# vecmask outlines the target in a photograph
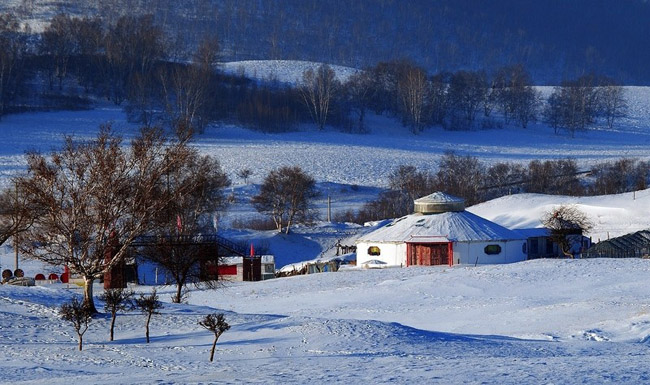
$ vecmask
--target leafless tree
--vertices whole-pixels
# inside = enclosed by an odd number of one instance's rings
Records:
[[[150,343],[149,331],[149,327],[151,319],[154,314],[159,314],[159,309],[163,308],[163,304],[159,300],[155,287],[149,295],[141,293],[139,297],[135,299],[136,307],[140,309],[146,316],[146,321],[145,325],[146,333],[146,343]]]
[[[40,50],[42,54],[47,55],[51,58],[50,81],[50,87],[52,87],[54,77],[58,80],[58,87],[61,91],[63,82],[68,72],[68,64],[71,58],[76,52],[75,40],[79,34],[75,31],[71,17],[65,14],[59,14],[54,16],[49,24],[41,35]]]
[[[366,71],[360,71],[350,77],[346,83],[342,86],[342,90],[344,91],[352,113],[356,113],[357,117],[357,131],[361,133],[366,133],[365,120],[366,112],[369,105],[369,101],[371,89],[371,85],[370,72]]]
[[[85,282],[84,301],[94,312],[93,282],[116,265],[122,262],[132,242],[138,237],[151,230],[152,219],[167,206],[162,193],[164,186],[163,176],[180,160],[176,155],[185,144],[181,142],[168,146],[160,130],[143,130],[140,136],[133,140],[129,150],[122,145],[122,139],[111,131],[109,127],[103,127],[95,140],[87,142],[77,142],[68,137],[62,150],[53,152],[49,157],[36,153],[27,154],[28,174],[17,181],[20,191],[25,191],[28,207],[40,213],[24,237],[32,241],[20,245],[24,255],[58,266],[67,265],[73,272],[82,276]]]
[[[172,302],[179,303],[183,301],[184,290],[190,282],[197,286],[217,287],[217,276],[208,276],[204,270],[207,264],[217,265],[217,251],[201,240],[201,234],[213,232],[213,221],[225,207],[227,202],[222,190],[230,185],[230,181],[217,160],[209,156],[201,156],[196,149],[183,148],[187,153],[182,155],[182,161],[176,162],[175,167],[169,169],[165,177],[166,185],[161,193],[167,204],[154,219],[155,229],[151,234],[156,235],[158,240],[155,244],[143,248],[140,256],[160,266],[170,275],[177,287],[176,293],[172,297]]]
[[[476,157],[468,156],[461,156],[457,155],[453,152],[446,152],[440,159],[438,163],[438,171],[436,174],[435,189],[442,191],[464,198],[467,205],[471,205],[480,202],[480,195],[479,191],[483,185],[484,166],[480,163]]]
[[[595,77],[591,75],[581,77],[576,80],[563,82],[561,86],[555,88],[549,99],[546,112],[547,120],[555,127],[562,127],[569,131],[573,137],[576,131],[584,130],[594,123],[598,113],[601,98],[600,93],[601,89],[597,85]]]
[[[310,68],[303,73],[303,78],[299,88],[303,101],[309,112],[313,120],[318,126],[321,131],[324,127],[330,112],[330,104],[339,88],[339,83],[336,79],[334,70],[326,64],[322,64],[315,70]]]
[[[403,115],[408,125],[413,133],[419,133],[423,130],[426,111],[428,105],[430,89],[430,84],[425,70],[415,66],[410,66],[403,71],[398,79],[397,89],[401,104]]]
[[[485,199],[491,199],[512,193],[521,192],[521,191],[526,180],[526,170],[522,165],[515,163],[508,163],[500,162],[488,167],[485,177],[484,188],[486,190],[485,195]]]
[[[472,128],[477,113],[486,96],[488,86],[485,74],[481,72],[459,71],[452,75],[448,91],[448,98],[452,121],[450,124],[450,129],[468,129]]]
[[[525,129],[529,122],[536,119],[540,99],[539,92],[534,88],[530,75],[521,64],[500,68],[495,77],[493,90],[497,104],[499,105],[507,125],[511,119],[515,119]]]
[[[9,187],[0,191],[0,245],[4,244],[8,239],[26,231],[30,228],[35,218],[38,214],[27,205],[28,198],[25,192],[20,190],[20,186],[14,183]]]
[[[116,24],[109,29],[105,39],[105,52],[108,65],[111,92],[109,96],[115,103],[120,104],[128,94],[128,90],[132,77],[136,74],[144,75],[151,73],[157,61],[164,57],[165,51],[163,33],[159,27],[154,24],[153,16],[148,15],[135,17],[124,16],[119,19]]]
[[[81,352],[83,345],[83,335],[87,330],[91,321],[92,321],[93,310],[89,308],[85,302],[81,301],[76,297],[75,296],[69,303],[65,303],[61,306],[60,311],[61,317],[65,320],[71,322],[78,336],[78,348]]]
[[[607,124],[610,129],[613,127],[615,120],[626,116],[628,106],[626,101],[624,88],[612,81],[607,81],[606,84],[600,87],[601,114],[605,117]]]
[[[163,87],[166,109],[172,124],[189,127],[201,133],[214,114],[210,102],[217,97],[214,86],[216,82],[214,65],[215,67],[219,54],[219,46],[216,39],[203,39],[194,55],[192,63],[185,65],[172,65],[160,73],[160,80]]]
[[[25,56],[26,48],[25,36],[27,35],[15,16],[11,14],[0,14],[0,117],[4,114],[8,103],[15,98],[18,93],[22,79],[23,71],[21,64]]]
[[[134,293],[133,291],[122,288],[106,289],[103,294],[99,297],[104,303],[104,309],[111,313],[110,336],[110,341],[114,341],[114,329],[116,317],[118,311],[127,311],[132,310],[134,305],[132,300]]]
[[[244,180],[244,183],[247,184],[248,182],[248,178],[250,178],[252,176],[253,172],[250,168],[245,168],[243,169],[238,171],[237,174],[238,177]]]
[[[578,167],[575,159],[560,159],[558,160],[545,160],[547,161],[534,160],[529,163],[526,187],[527,192],[535,193],[556,194],[575,196],[580,195],[585,191],[578,178]]]
[[[405,200],[406,207],[404,208],[404,212],[408,213],[412,212],[414,200],[430,193],[433,188],[432,183],[432,177],[428,172],[418,171],[416,167],[411,165],[401,165],[390,173],[388,177],[390,189],[406,193],[408,199]]]
[[[215,337],[212,346],[210,356],[210,361],[212,363],[214,355],[217,342],[220,336],[226,331],[230,329],[230,325],[225,321],[225,317],[223,313],[217,314],[207,314],[203,320],[199,321],[199,325],[200,325],[206,329],[213,332]]]
[[[303,222],[309,220],[313,217],[312,200],[318,196],[318,192],[315,187],[315,180],[298,166],[290,167],[285,166],[270,172],[265,178],[258,195],[254,196],[251,201],[258,212],[268,215],[272,218],[279,233],[284,230],[288,235],[291,225],[295,222]]]
[[[551,239],[559,246],[564,255],[573,258],[571,239],[569,239],[571,235],[582,235],[589,232],[593,227],[593,223],[586,214],[573,205],[561,205],[545,213],[541,220],[543,225],[551,231]]]

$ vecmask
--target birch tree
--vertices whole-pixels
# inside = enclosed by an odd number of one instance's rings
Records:
[[[409,66],[401,75],[398,80],[397,88],[405,122],[410,128],[413,133],[418,133],[422,131],[424,124],[425,110],[428,102],[428,98],[430,87],[426,72],[422,69],[414,66]]]
[[[299,88],[303,101],[308,110],[313,120],[318,126],[320,130],[323,130],[330,110],[330,104],[339,88],[339,83],[336,79],[334,71],[328,65],[323,64],[315,71],[311,68],[303,72],[303,76],[302,83]]]

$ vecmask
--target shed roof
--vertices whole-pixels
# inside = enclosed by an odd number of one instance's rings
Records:
[[[584,257],[639,257],[647,255],[650,253],[650,230],[643,230],[628,234],[597,243],[587,250]]]

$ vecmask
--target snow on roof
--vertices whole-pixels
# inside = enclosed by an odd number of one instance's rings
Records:
[[[359,238],[358,242],[412,242],[413,237],[445,237],[451,241],[485,241],[508,240],[518,240],[525,239],[524,236],[488,220],[466,211],[448,212],[430,215],[414,214],[396,219],[384,226]]]
[[[415,200],[414,202],[415,212],[425,214],[433,214],[452,211],[463,211],[465,207],[464,199],[441,192],[436,192],[426,196]]]

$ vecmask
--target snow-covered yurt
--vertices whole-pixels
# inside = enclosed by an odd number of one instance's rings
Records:
[[[415,200],[415,213],[407,216],[389,221],[379,228],[357,239],[357,265],[381,263],[400,266],[424,265],[485,264],[511,263],[526,260],[526,239],[524,235],[466,211],[463,199],[439,192]]]

